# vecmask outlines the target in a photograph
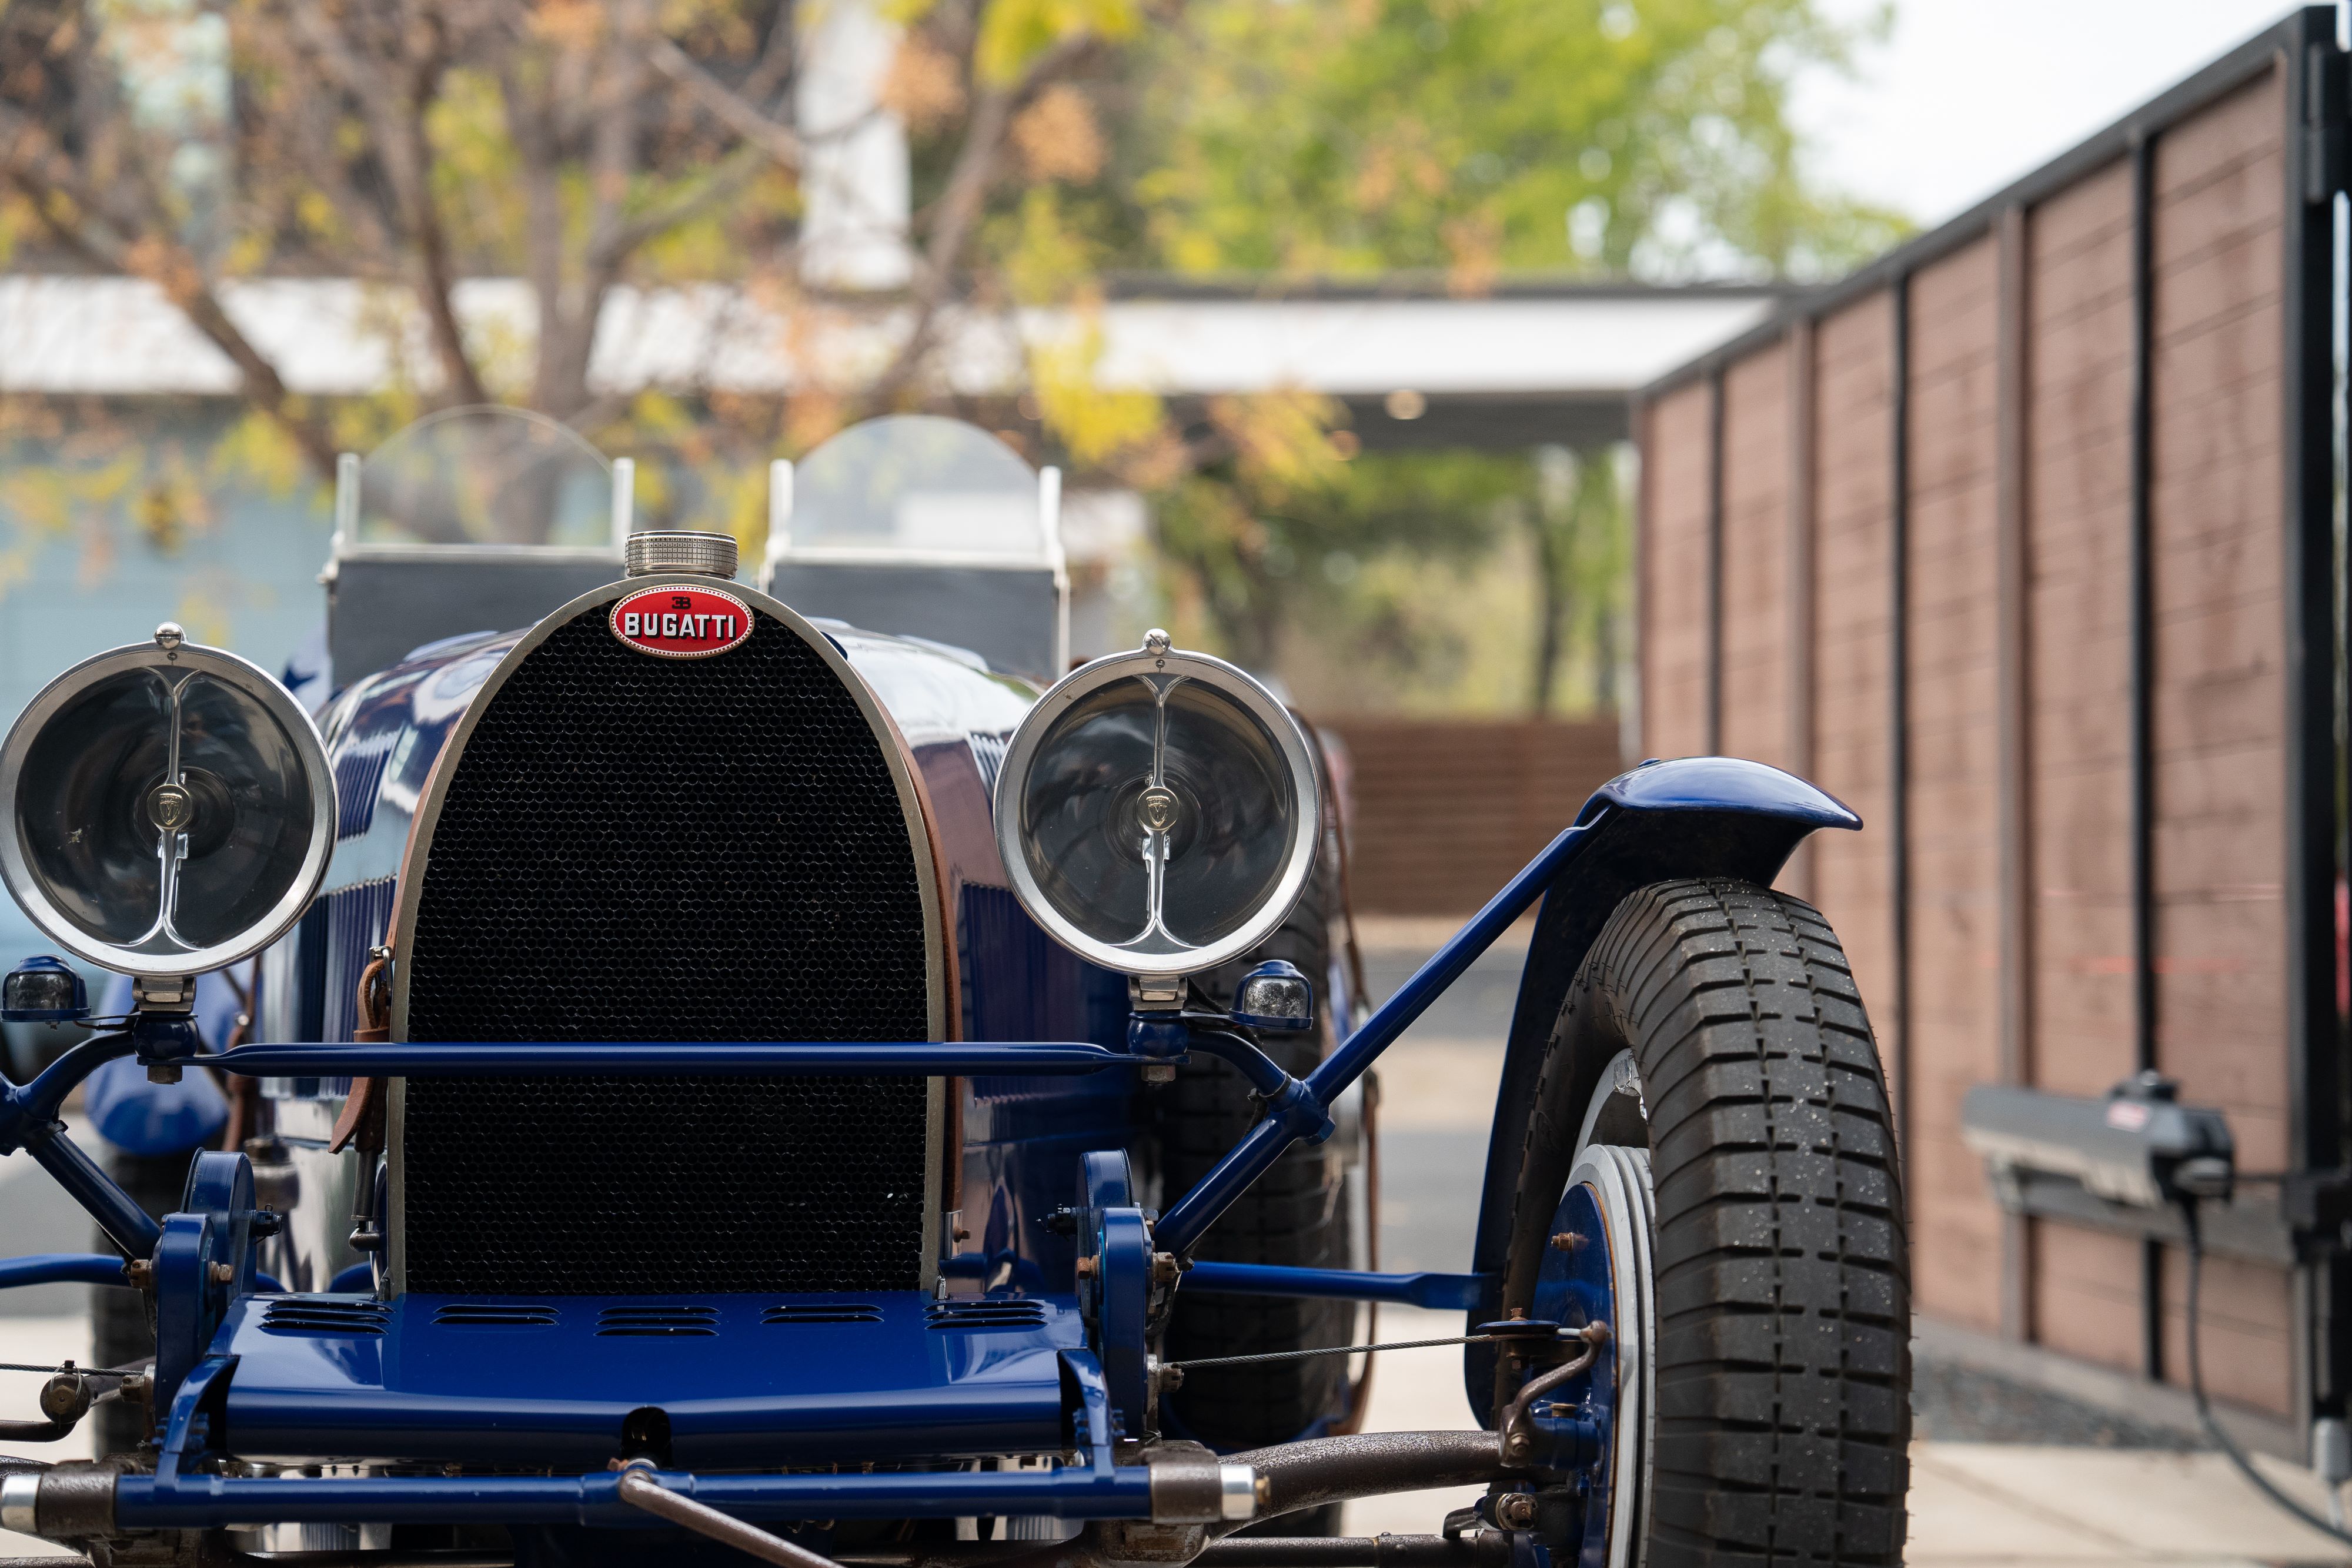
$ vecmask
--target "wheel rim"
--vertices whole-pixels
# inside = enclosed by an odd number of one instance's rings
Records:
[[[1604,1319],[1612,1332],[1589,1378],[1588,1406],[1605,1431],[1603,1455],[1594,1465],[1593,1495],[1607,1505],[1587,1508],[1579,1568],[1643,1568],[1654,1427],[1654,1199],[1647,1148],[1592,1140],[1613,1131],[1612,1097],[1630,1093],[1639,1105],[1639,1081],[1629,1051],[1610,1064],[1582,1124],[1576,1160],[1549,1233],[1583,1238],[1581,1246],[1548,1249],[1530,1308],[1537,1318],[1573,1324]]]

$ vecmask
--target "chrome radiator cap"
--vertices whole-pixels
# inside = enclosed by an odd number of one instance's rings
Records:
[[[629,535],[625,546],[625,571],[629,577],[684,572],[731,579],[738,570],[739,551],[737,540],[730,534],[705,531],[642,531]]]

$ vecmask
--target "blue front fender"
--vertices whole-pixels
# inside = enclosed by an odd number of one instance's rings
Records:
[[[1729,758],[1702,757],[1644,763],[1596,790],[1578,818],[1591,826],[1595,839],[1548,892],[1539,906],[1514,1012],[1485,1173],[1471,1270],[1495,1280],[1488,1295],[1498,1292],[1508,1244],[1513,1192],[1544,1050],[1571,982],[1603,925],[1628,894],[1654,883],[1694,876],[1731,877],[1769,887],[1800,841],[1817,829],[1860,830],[1863,820],[1843,803],[1803,779],[1761,763]],[[1465,1373],[1472,1408],[1489,1423],[1493,1357],[1484,1345],[1473,1345]],[[1497,1314],[1492,1298],[1470,1313],[1474,1322]]]

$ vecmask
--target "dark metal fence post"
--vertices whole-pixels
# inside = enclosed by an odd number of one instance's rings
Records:
[[[2029,212],[2021,203],[2004,211],[1999,222],[1996,346],[1996,700],[2000,1014],[1999,1061],[2001,1081],[2021,1086],[2032,1082],[2034,888],[2032,880],[2029,570],[2026,506]],[[2032,1337],[2030,1223],[2022,1215],[2002,1213],[2000,1322],[2005,1336],[2023,1342]]]
[[[1710,755],[1719,753],[1722,744],[1722,699],[1724,682],[1725,431],[1727,390],[1724,371],[1719,364],[1710,377],[1706,539],[1706,656],[1704,752]]]
[[[2135,1069],[2145,1071],[2158,1067],[2154,850],[2154,665],[2152,515],[2154,132],[2136,137],[2132,150],[2131,329],[2126,589],[2128,636],[2127,823]],[[2149,1380],[2164,1378],[2163,1245],[2149,1239],[2141,1243],[2140,1296],[2143,1369]]]
[[[1894,949],[1895,1117],[1898,1148],[1906,1158],[1912,1147],[1913,1113],[1912,987],[1908,818],[1908,591],[1909,458],[1908,419],[1911,347],[1910,273],[1898,273],[1890,283],[1892,350],[1889,405],[1889,737],[1890,924]],[[1907,1205],[1913,1184],[1905,1182]]]
[[[2305,1169],[2346,1164],[2346,1043],[2336,996],[2336,892],[2339,850],[2338,755],[2341,747],[2336,519],[2339,426],[2335,355],[2341,307],[2335,278],[2336,196],[2345,189],[2346,58],[2336,43],[2333,6],[2301,10],[2285,57],[2283,347],[2284,570],[2286,612],[2286,1017],[2290,1066],[2290,1164]],[[2352,1269],[2342,1257],[2298,1270],[2295,1295],[2303,1375],[2295,1380],[2300,1416],[2345,1414],[2351,1368]]]

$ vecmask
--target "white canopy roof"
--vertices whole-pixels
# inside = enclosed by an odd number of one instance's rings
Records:
[[[1769,289],[1563,286],[1473,298],[1327,291],[1278,298],[1173,287],[1162,296],[1111,298],[1092,319],[1064,310],[957,313],[947,324],[940,369],[948,393],[984,396],[1013,387],[1026,350],[1097,325],[1104,384],[1180,396],[1295,388],[1354,398],[1411,389],[1431,396],[1620,397],[1758,321],[1775,298]],[[590,379],[599,390],[785,392],[808,383],[803,366],[824,364],[851,378],[884,361],[908,326],[904,307],[807,304],[788,319],[731,287],[616,290],[600,324]],[[228,395],[238,389],[236,367],[151,283],[116,277],[0,276],[0,393]],[[225,289],[224,307],[299,392],[363,394],[404,381],[428,389],[435,377],[413,304],[404,291],[343,279],[239,282]],[[471,330],[520,360],[534,330],[530,289],[521,280],[484,279],[460,285],[457,305]]]

